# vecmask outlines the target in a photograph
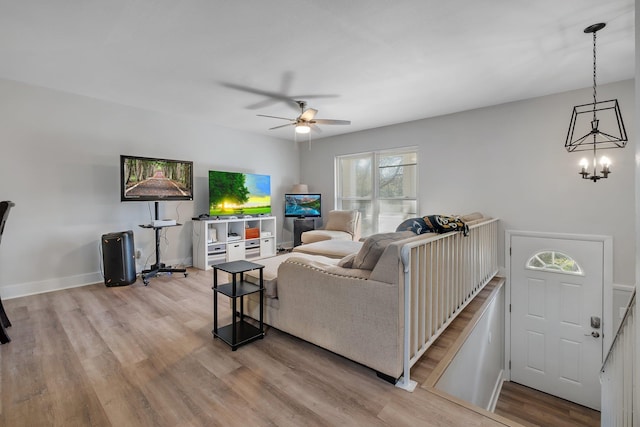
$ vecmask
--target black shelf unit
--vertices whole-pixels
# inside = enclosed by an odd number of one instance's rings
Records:
[[[242,345],[264,337],[263,306],[264,291],[263,272],[265,266],[244,260],[237,260],[213,265],[213,288],[214,324],[212,332],[214,338],[219,338],[231,347],[233,351]],[[244,320],[244,309],[243,296],[259,292],[259,328]],[[225,295],[232,300],[232,323],[218,328],[218,304],[217,299],[218,293]],[[244,273],[259,269],[259,286],[244,280]],[[232,275],[232,282],[219,285],[217,275],[219,269]],[[238,311],[238,299],[240,304],[240,310]]]

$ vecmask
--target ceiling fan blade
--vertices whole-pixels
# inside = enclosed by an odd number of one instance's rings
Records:
[[[271,99],[265,99],[261,101],[251,104],[246,107],[247,109],[252,110],[261,109],[272,105],[282,101],[277,99],[273,99],[269,98]]]
[[[309,108],[302,113],[299,118],[300,119],[304,121],[308,121],[313,120],[318,111],[319,110],[317,110],[310,108]]]
[[[273,127],[268,129],[268,130],[272,130],[281,128],[289,126],[295,125],[295,123],[288,123],[290,124],[286,124]]]
[[[284,102],[292,108],[298,110],[297,102],[290,97],[280,93],[258,89],[242,85],[232,83],[222,82],[221,85],[228,88],[267,97],[268,99],[254,103],[246,107],[248,109],[256,109],[265,107],[278,102]]]
[[[279,100],[283,100],[287,101],[291,100],[291,98],[282,94],[274,92],[257,89],[246,86],[230,83],[223,82],[221,85],[229,88],[254,94],[260,95]]]
[[[322,130],[317,126],[313,123],[310,123],[310,128],[314,131],[318,133],[322,133]]]
[[[336,98],[340,96],[336,94],[327,94],[325,95],[319,94],[317,95],[301,95],[291,96],[292,99],[310,99],[329,98]]]
[[[243,85],[227,82],[219,82],[220,85],[232,89],[263,96],[269,98],[264,100],[254,103],[246,107],[248,109],[259,109],[278,102],[283,102],[296,111],[300,111],[299,100],[304,99],[331,98],[336,98],[340,96],[336,94],[315,94],[292,96],[286,95],[291,88],[294,75],[291,71],[283,72],[281,84],[280,92],[276,92],[259,89]]]
[[[257,116],[271,118],[286,120],[290,121],[295,122],[296,119],[287,118],[283,117],[273,116],[269,115],[257,114]]]
[[[350,125],[351,123],[350,121],[346,120],[323,119],[322,119],[317,119],[313,120],[313,122],[318,124],[333,125]]]

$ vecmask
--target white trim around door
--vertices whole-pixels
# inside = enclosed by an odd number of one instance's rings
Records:
[[[603,248],[603,291],[602,300],[603,308],[602,313],[603,351],[609,348],[613,337],[613,297],[613,240],[611,236],[593,235],[586,235],[559,233],[538,232],[514,230],[505,230],[505,265],[506,275],[505,300],[505,380],[511,380],[511,371],[510,367],[511,355],[511,321],[510,304],[512,300],[511,277],[512,277],[511,266],[511,249],[513,237],[518,236],[542,238],[597,242],[601,243]]]

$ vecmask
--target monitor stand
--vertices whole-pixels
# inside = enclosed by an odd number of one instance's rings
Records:
[[[315,228],[315,218],[310,218],[300,217],[294,219],[294,247],[302,244],[301,237],[302,233],[316,229]]]
[[[141,274],[142,279],[145,286],[149,285],[149,279],[156,276],[159,273],[183,273],[185,277],[189,276],[185,268],[173,268],[164,264],[160,260],[160,230],[163,228],[182,225],[176,223],[175,225],[157,226],[153,226],[152,224],[139,226],[143,228],[153,228],[155,233],[156,259],[155,264],[151,265],[149,269],[143,270]],[[159,221],[159,202],[155,201],[155,219]]]

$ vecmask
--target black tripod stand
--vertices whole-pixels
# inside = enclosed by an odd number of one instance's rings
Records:
[[[185,268],[173,268],[164,264],[160,260],[160,230],[163,228],[175,226],[181,226],[182,224],[155,226],[152,224],[147,225],[139,225],[143,228],[153,228],[155,232],[156,262],[148,269],[142,271],[141,276],[145,286],[149,285],[149,279],[156,276],[159,273],[183,273],[185,277],[189,276]],[[155,217],[157,221],[159,218],[159,202],[155,201]]]

